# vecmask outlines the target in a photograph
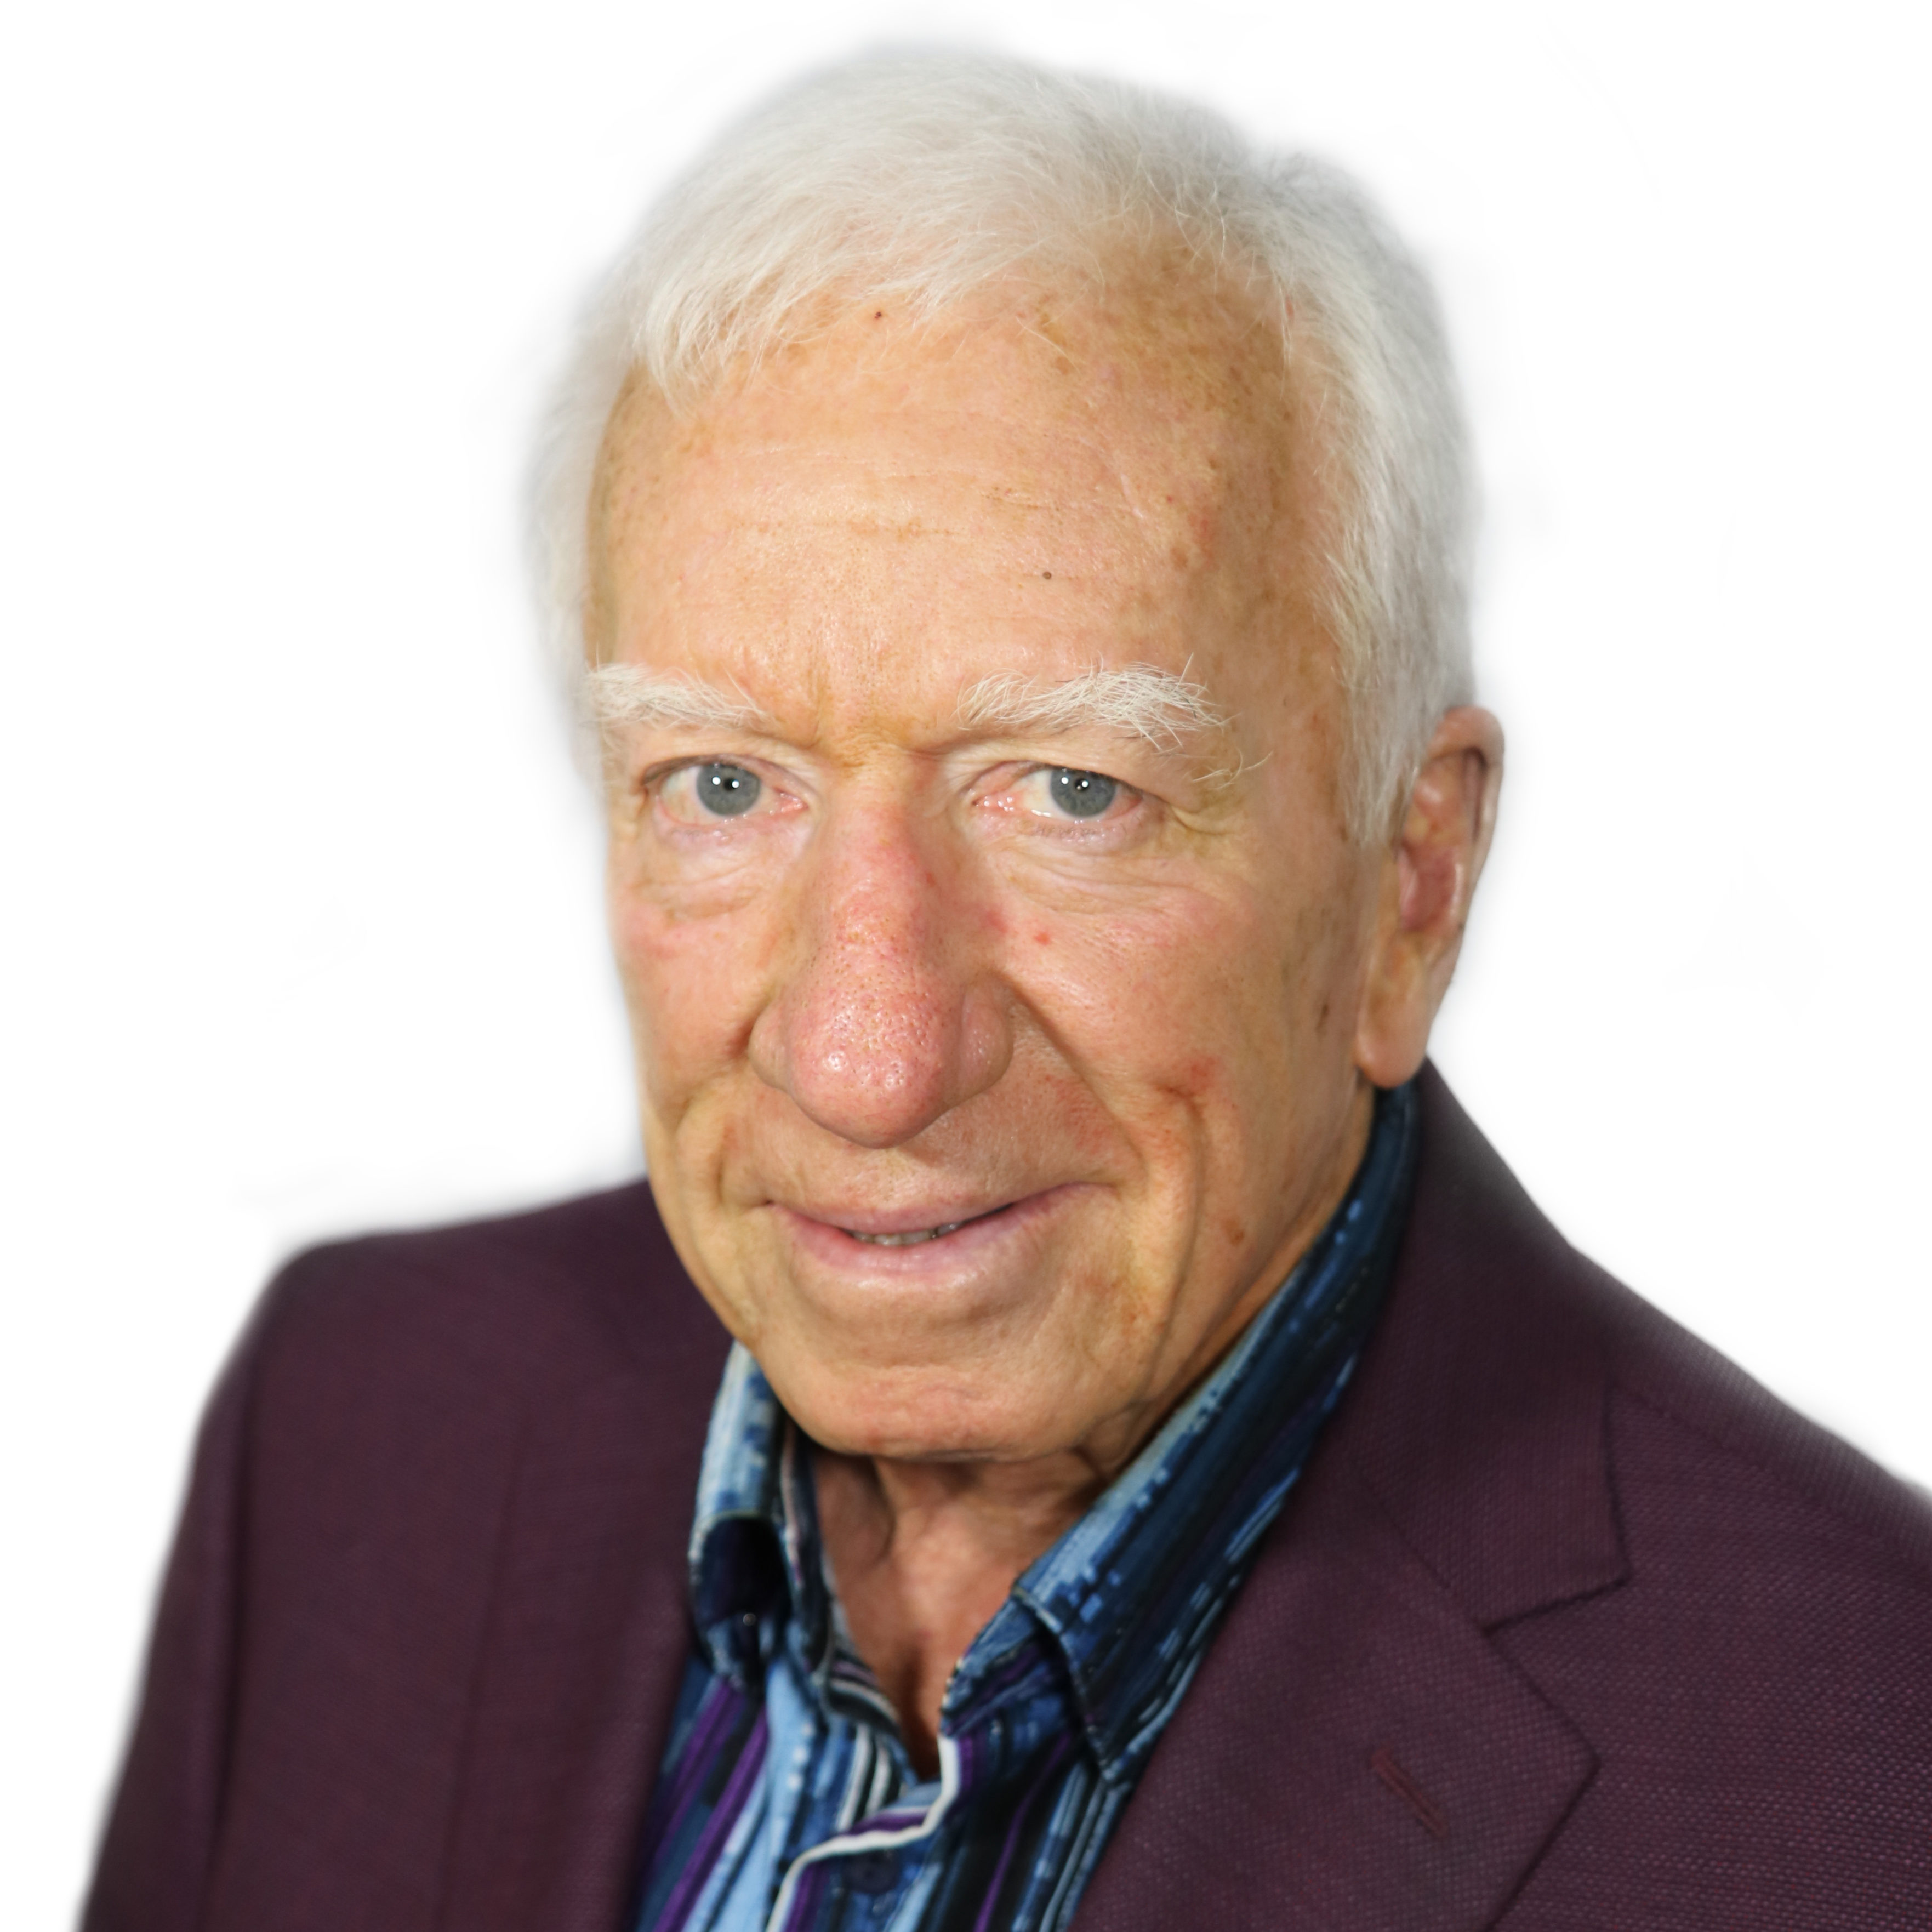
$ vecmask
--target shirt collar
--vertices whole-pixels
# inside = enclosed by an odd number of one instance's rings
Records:
[[[688,1559],[692,1599],[698,1636],[715,1670],[744,1687],[760,1660],[770,1656],[788,1600],[793,1620],[802,1620],[809,1653],[821,1649],[830,1609],[819,1551],[815,1503],[796,1430],[753,1356],[734,1341],[714,1403],[702,1462]]]
[[[946,1700],[949,1711],[971,1704],[976,1678],[997,1674],[1012,1654],[1019,1622],[1046,1630],[1061,1654],[1079,1717],[1106,1776],[1130,1777],[1186,1688],[1223,1609],[1348,1378],[1372,1322],[1400,1235],[1414,1164],[1417,1106],[1411,1086],[1379,1094],[1370,1144],[1345,1200],[1234,1348],[1088,1511],[1020,1578],[1012,1598],[962,1660]],[[734,1344],[712,1408],[688,1556],[697,1633],[715,1670],[743,1686],[786,1636],[814,1664],[829,1658],[834,1613],[824,1573],[808,1462],[795,1430],[752,1356]]]

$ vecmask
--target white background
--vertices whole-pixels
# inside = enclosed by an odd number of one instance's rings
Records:
[[[1490,501],[1479,634],[1484,689],[1512,733],[1502,832],[1438,1057],[1480,1123],[1571,1237],[1804,1408],[1904,1473],[1932,1478],[1925,1213],[1928,436],[1926,62],[1915,8],[1685,0],[1269,5],[1006,0],[958,8],[338,0],[327,6],[121,4],[15,10],[0,48],[0,1922],[62,1925],[82,1885],[198,1403],[266,1270],[310,1237],[532,1200],[634,1171],[624,1043],[598,926],[596,841],[532,645],[518,563],[522,451],[563,322],[645,195],[725,116],[797,67],[881,38],[968,38],[1195,92],[1269,137],[1323,149],[1366,176],[1438,271],[1465,365]]]

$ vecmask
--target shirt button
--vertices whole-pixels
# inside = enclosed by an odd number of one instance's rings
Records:
[[[880,1851],[860,1854],[849,1861],[845,1871],[850,1889],[862,1894],[877,1895],[891,1889],[897,1880],[896,1861],[889,1854]]]

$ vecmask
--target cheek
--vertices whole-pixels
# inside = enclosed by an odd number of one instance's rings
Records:
[[[1051,1063],[1075,1090],[1053,1112],[1064,1135],[1100,1163],[1110,1144],[1138,1175],[1133,1193],[1192,1220],[1188,1202],[1214,1188],[1268,1102],[1279,1027],[1262,1017],[1268,998],[1256,980],[1280,982],[1271,963],[1257,973],[1248,967],[1261,936],[1236,912],[1191,892],[1168,892],[1136,911],[1092,920],[1018,920],[1007,957],[1016,989],[1052,1044]],[[1083,1119],[1090,1130],[1083,1137],[1073,1127]]]
[[[679,916],[651,895],[615,880],[609,895],[609,926],[648,1100],[661,1116],[680,1113],[694,1091],[741,1058],[765,980],[764,922],[744,913],[697,920]]]
[[[1269,999],[1263,987],[1280,985],[1272,937],[1252,907],[1192,891],[1165,892],[1144,907],[1054,934],[1051,944],[1026,947],[1035,982],[1049,987],[1072,1043],[1087,1048],[1081,1055],[1100,1072],[1132,1069],[1138,1078],[1181,1094],[1205,1094],[1225,1084],[1232,1065],[1255,1048],[1257,1015]]]
[[[1115,1120],[1134,1122],[1143,1157],[1154,1169],[1196,1163],[1208,1192],[1244,1193],[1243,1174],[1273,1172],[1294,1156],[1303,1130],[1301,1113],[1331,1098],[1342,1082],[1353,1024],[1347,922],[1334,905],[1295,894],[1285,881],[1280,890],[1218,896],[1169,891],[1136,909],[1091,921],[1016,921],[1024,941],[1008,951],[1024,998]],[[1216,1219],[1216,1231],[1238,1246],[1249,1234],[1245,1208]]]

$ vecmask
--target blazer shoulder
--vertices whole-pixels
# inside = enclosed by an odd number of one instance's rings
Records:
[[[432,1402],[460,1383],[512,1390],[622,1371],[680,1390],[691,1376],[716,1377],[728,1340],[676,1258],[646,1182],[641,1181],[518,1213],[437,1227],[376,1233],[320,1244],[296,1255],[268,1285],[238,1352],[238,1366],[268,1384],[397,1382]]]
[[[1687,1466],[1721,1460],[1750,1468],[1766,1495],[1782,1495],[1793,1508],[1834,1522],[1856,1538],[1868,1540],[1900,1576],[1932,1593],[1932,1498],[1772,1393],[1734,1362],[1580,1256],[1577,1276],[1598,1312],[1606,1337],[1610,1376],[1615,1390],[1634,1407],[1671,1426],[1679,1460]]]
[[[1364,1387],[1337,1420],[1359,1460],[1436,1564],[1490,1620],[1619,1573],[1632,1503],[1616,1448],[1613,1410],[1666,1424],[1678,1474],[1648,1502],[1688,1521],[1702,1519],[1698,1496],[1750,1469],[1768,1534],[1784,1511],[1800,1544],[1834,1526],[1847,1562],[1868,1564],[1914,1595],[1932,1580],[1932,1507],[1921,1493],[1792,1408],[1570,1246],[1534,1204],[1431,1068],[1422,1080],[1423,1140],[1416,1190],[1382,1333],[1370,1343]],[[1544,1556],[1525,1554],[1525,1524]]]
[[[627,1621],[642,1615],[658,1632],[681,1636],[679,1588],[705,1420],[727,1343],[681,1268],[642,1184],[503,1218],[430,1230],[370,1236],[308,1250],[288,1263],[265,1292],[210,1405],[162,1600],[133,1738],[86,1922],[89,1931],[302,1923],[400,1927],[426,1923],[446,1882],[445,1848],[478,1778],[493,1774],[522,1788],[550,1722],[618,1739],[650,1720],[657,1694],[622,1648]],[[542,1714],[519,1729],[500,1760],[472,1757],[478,1712],[527,1694]],[[645,1718],[608,1716],[644,1699]]]

